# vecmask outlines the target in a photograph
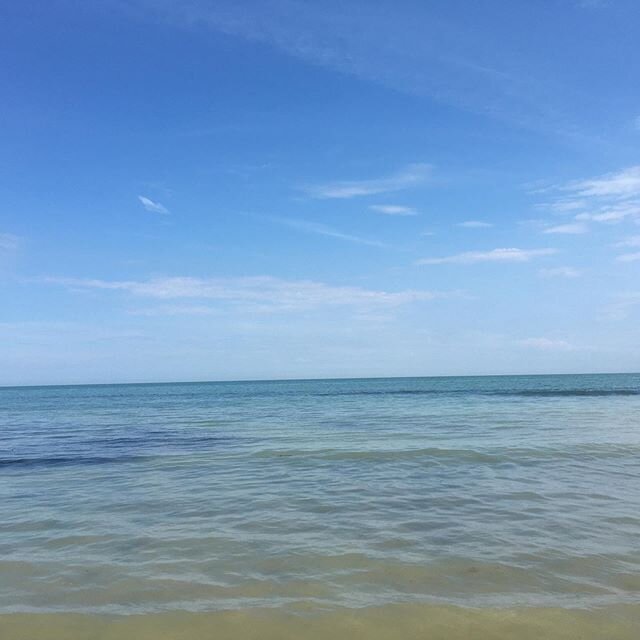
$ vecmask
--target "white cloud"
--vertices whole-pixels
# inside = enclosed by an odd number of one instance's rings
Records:
[[[588,197],[611,197],[622,198],[640,195],[640,165],[629,167],[618,172],[609,173],[604,175],[589,179],[570,182],[564,189],[572,192],[579,196]]]
[[[248,307],[254,310],[281,311],[302,311],[324,306],[367,307],[385,306],[390,307],[416,302],[427,301],[451,295],[446,293],[421,290],[405,290],[393,292],[348,286],[335,286],[308,280],[286,280],[268,276],[209,278],[179,277],[165,277],[146,280],[113,281],[105,280],[49,277],[44,280],[50,283],[65,286],[73,290],[98,290],[123,292],[136,297],[160,300],[207,300],[235,306]],[[187,313],[196,313],[202,315],[209,312],[208,308],[191,305],[185,309]],[[179,314],[178,307],[171,307],[171,314]]]
[[[624,254],[617,256],[616,261],[626,263],[640,261],[640,252],[630,253]]]
[[[539,206],[550,209],[559,213],[563,213],[570,212],[582,209],[588,204],[588,201],[579,199],[568,198],[566,199],[560,199],[554,202],[545,204]]]
[[[339,181],[322,185],[308,186],[303,190],[312,197],[322,199],[345,199],[362,196],[372,195],[389,192],[397,191],[423,184],[430,178],[432,169],[431,165],[423,163],[409,164],[399,171],[389,176],[369,180],[351,181]]]
[[[616,204],[611,204],[600,207],[596,213],[581,213],[576,215],[575,218],[578,221],[589,221],[609,223],[617,223],[622,221],[627,218],[632,218],[640,216],[640,204],[634,201],[629,201]]]
[[[387,246],[380,241],[369,239],[354,235],[345,233],[323,224],[310,221],[289,218],[271,217],[269,219],[279,224],[304,232],[334,238],[368,246],[382,247]]]
[[[414,216],[419,213],[413,208],[400,205],[371,205],[369,208],[374,211],[387,215],[398,216]]]
[[[574,222],[576,223],[571,223],[552,226],[545,229],[543,233],[550,234],[582,234],[586,233],[590,230],[587,225],[581,222]]]
[[[640,247],[640,234],[635,236],[631,236],[613,245],[615,247],[621,248],[624,247]]]
[[[169,213],[168,209],[158,202],[156,202],[144,196],[139,195],[138,198],[140,202],[147,211],[155,213],[165,214]]]
[[[467,221],[459,223],[456,226],[464,228],[474,229],[485,228],[489,228],[495,226],[492,224],[487,222],[474,220],[469,220],[471,221]]]
[[[0,233],[0,251],[12,251],[17,249],[19,245],[19,237],[12,234],[4,233]]]
[[[573,350],[574,348],[571,344],[566,341],[544,337],[534,337],[518,341],[520,345],[525,347],[542,350]]]
[[[538,273],[542,276],[548,278],[575,278],[581,276],[582,272],[572,267],[562,266],[564,267],[560,267],[540,269]]]
[[[449,256],[433,258],[427,258],[419,260],[416,264],[423,265],[452,264],[472,264],[486,262],[527,262],[534,258],[554,254],[557,250],[548,248],[542,249],[525,250],[516,248],[498,248],[485,252],[466,252]]]
[[[541,205],[558,213],[574,213],[573,222],[561,224],[550,224],[544,233],[584,233],[588,231],[585,223],[589,222],[615,224],[628,220],[640,221],[640,165],[635,165],[621,170],[587,179],[572,181],[564,185],[553,187],[549,191],[561,192],[555,200]]]

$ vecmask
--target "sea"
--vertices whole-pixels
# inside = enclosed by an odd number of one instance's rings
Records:
[[[314,380],[21,387],[0,387],[0,637],[7,640],[154,639],[349,638],[640,639],[640,374]]]

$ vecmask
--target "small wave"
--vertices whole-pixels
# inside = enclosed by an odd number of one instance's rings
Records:
[[[500,462],[505,460],[505,456],[466,449],[420,448],[421,449],[364,451],[327,449],[319,450],[285,450],[265,451],[257,452],[256,457],[283,457],[331,460],[368,460],[372,461],[393,460],[400,460],[418,458],[445,459],[471,462],[492,463]]]
[[[454,393],[464,393],[468,394],[470,390],[425,389],[394,389],[390,390],[357,390],[320,392],[313,395],[321,397],[332,396],[377,396],[416,395],[444,395]]]
[[[185,434],[185,435],[168,433],[150,434],[146,432],[142,432],[139,436],[120,436],[96,438],[91,438],[89,442],[93,445],[102,445],[110,447],[119,447],[143,445],[148,446],[160,445],[165,446],[200,445],[215,443],[220,444],[239,441],[242,438],[235,436],[206,436]]]
[[[640,396],[640,389],[525,389],[520,390],[516,389],[435,389],[395,389],[393,390],[358,390],[323,392],[314,394],[321,397],[332,396],[421,396],[474,395],[518,397],[599,397],[622,396]]]
[[[635,396],[640,395],[640,389],[566,389],[532,390],[527,390],[509,391],[495,392],[495,395],[514,395],[528,397],[569,397],[573,396],[580,397],[591,397],[628,396]]]
[[[438,462],[492,464],[522,464],[561,459],[568,460],[582,460],[596,458],[620,458],[639,453],[637,448],[626,445],[610,445],[591,445],[566,448],[545,447],[535,448],[502,448],[491,451],[483,451],[472,449],[428,447],[423,448],[396,450],[378,450],[298,449],[263,450],[253,454],[257,457],[279,458],[357,461],[398,461],[418,459],[432,460]]]
[[[14,468],[51,467],[77,465],[82,466],[108,464],[131,462],[138,462],[147,458],[150,456],[119,456],[115,457],[111,456],[50,456],[47,457],[0,458],[0,468]]]

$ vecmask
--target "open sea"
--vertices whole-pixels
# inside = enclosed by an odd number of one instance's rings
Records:
[[[640,375],[566,375],[118,385],[0,388],[0,637],[4,640],[100,640],[304,638],[545,639],[640,639]]]

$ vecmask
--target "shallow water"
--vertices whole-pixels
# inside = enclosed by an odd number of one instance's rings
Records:
[[[605,375],[85,386],[0,389],[0,614],[0,630],[10,630],[6,637],[88,637],[83,625],[92,626],[96,637],[181,637],[176,629],[195,624],[192,637],[206,637],[211,624],[220,631],[215,637],[252,637],[247,629],[259,625],[265,637],[362,633],[374,639],[392,631],[377,618],[408,625],[403,637],[464,636],[475,623],[480,638],[522,636],[548,622],[544,637],[592,637],[584,631],[609,625],[606,637],[628,637],[640,599],[640,375]],[[39,636],[33,625],[45,624],[48,634]]]

